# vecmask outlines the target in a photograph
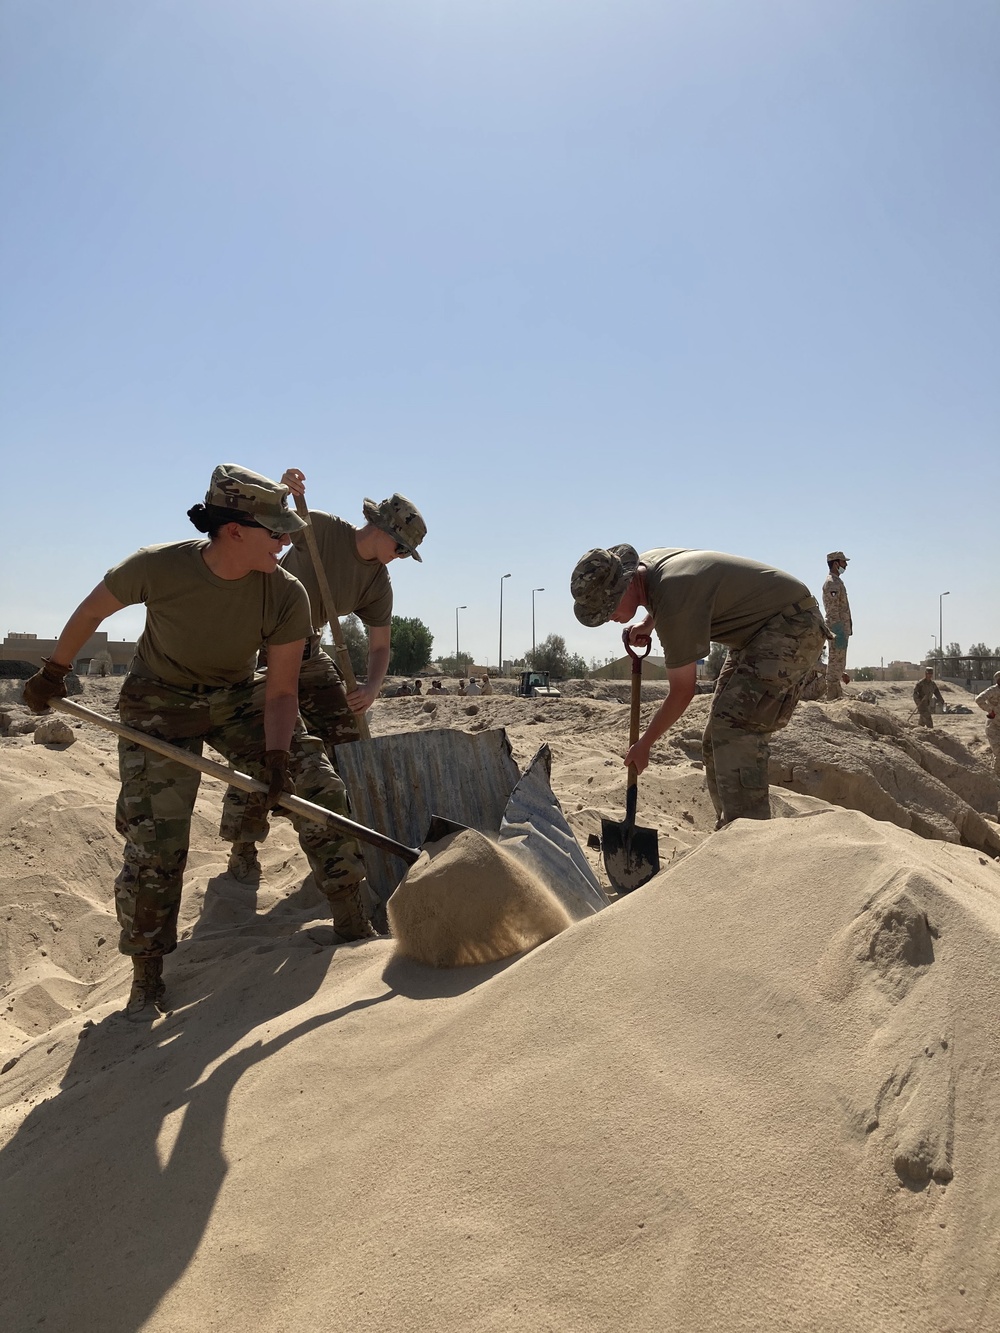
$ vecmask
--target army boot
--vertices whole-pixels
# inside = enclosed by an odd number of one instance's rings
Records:
[[[334,918],[334,930],[345,942],[380,938],[379,934],[370,923],[360,883],[326,895]]]
[[[159,1002],[166,990],[162,979],[163,960],[161,956],[137,956],[132,958],[133,966],[133,981],[125,1012],[129,1018],[153,1018],[159,1010]]]
[[[261,877],[261,869],[256,844],[252,842],[239,841],[233,843],[228,862],[228,872],[241,883],[258,883]]]

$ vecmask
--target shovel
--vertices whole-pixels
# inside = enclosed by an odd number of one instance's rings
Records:
[[[634,765],[629,765],[625,821],[621,823],[603,819],[601,839],[605,866],[610,882],[619,895],[631,892],[643,885],[659,872],[658,832],[654,829],[635,827],[638,773]],[[641,655],[630,645],[627,627],[623,634],[625,648],[632,660],[629,748],[635,744],[639,735],[642,661],[651,651],[651,639]]]
[[[267,792],[266,784],[218,762],[198,756],[180,747],[122,724],[94,711],[65,699],[53,699],[48,702],[50,708],[96,725],[179,763],[211,776],[247,792]],[[291,794],[283,794],[277,803],[292,813],[332,827],[363,842],[373,845],[400,858],[408,865],[415,864],[423,849],[409,846],[344,816]],[[435,842],[453,833],[465,831],[466,826],[433,814],[425,842]]]

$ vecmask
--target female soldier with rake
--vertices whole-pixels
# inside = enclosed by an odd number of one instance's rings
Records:
[[[129,604],[145,603],[146,622],[118,702],[121,719],[130,726],[199,754],[206,740],[238,768],[269,784],[247,813],[255,820],[289,790],[341,815],[349,813],[345,790],[318,739],[308,736],[298,718],[297,685],[304,644],[311,631],[308,597],[302,585],[279,566],[278,556],[304,522],[287,505],[287,487],[236,465],[217,466],[205,501],[187,512],[192,524],[208,538],[142,548],[109,571],[68,620],[51,657],[25,685],[24,700],[33,711],[45,711],[49,700],[66,696],[64,679],[80,649],[106,618]],[[199,773],[123,738],[119,743],[120,789],[115,824],[125,840],[124,865],[114,884],[121,952],[133,959],[134,979],[126,1010],[130,1017],[152,1017],[164,994],[163,957],[177,947],[177,922]],[[337,933],[349,941],[373,936],[359,893],[364,870],[358,844],[308,820],[294,821],[309,864],[332,909]],[[254,666],[261,646],[269,652],[265,686],[254,688]]]

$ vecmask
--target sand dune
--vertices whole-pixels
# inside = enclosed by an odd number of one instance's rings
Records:
[[[121,1018],[128,966],[118,956],[109,887],[117,866],[112,749],[88,733],[66,750],[49,750],[20,735],[1,743],[4,1027],[0,1028],[0,1232],[4,1254],[0,1328],[122,1333],[131,1330],[538,1330],[984,1330],[1000,1326],[1000,1128],[1000,864],[962,839],[954,814],[968,808],[992,831],[975,755],[956,731],[936,740],[852,720],[850,700],[786,737],[820,771],[829,729],[885,766],[897,751],[932,814],[937,782],[957,805],[921,832],[776,787],[777,819],[710,833],[690,720],[641,784],[641,820],[656,825],[674,862],[646,888],[513,961],[446,971],[394,958],[391,941],[338,946],[286,824],[263,846],[264,880],[256,893],[230,879],[215,834],[220,790],[207,782],[199,798],[180,949],[167,961],[172,1011],[148,1029]],[[538,702],[492,698],[465,722],[505,723],[522,763],[542,738],[552,744],[554,785],[578,832],[621,810],[623,708],[600,700]],[[380,729],[414,721],[410,701],[391,701],[375,714]],[[931,744],[945,763],[936,773],[912,756]],[[458,700],[447,701],[438,720],[458,722]]]

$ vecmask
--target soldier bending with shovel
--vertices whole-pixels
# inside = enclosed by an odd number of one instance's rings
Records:
[[[720,827],[738,818],[768,819],[768,736],[787,725],[799,696],[800,687],[830,634],[806,585],[786,573],[748,559],[712,551],[657,548],[640,556],[630,544],[588,551],[574,569],[571,581],[575,615],[584,625],[597,626],[612,621],[627,625],[641,605],[649,613],[629,628],[629,643],[644,647],[654,628],[663,648],[670,692],[624,760],[640,773],[647,767],[653,744],[681,717],[696,692],[696,661],[707,656],[713,639],[730,649],[717,682],[703,744],[706,779]]]

